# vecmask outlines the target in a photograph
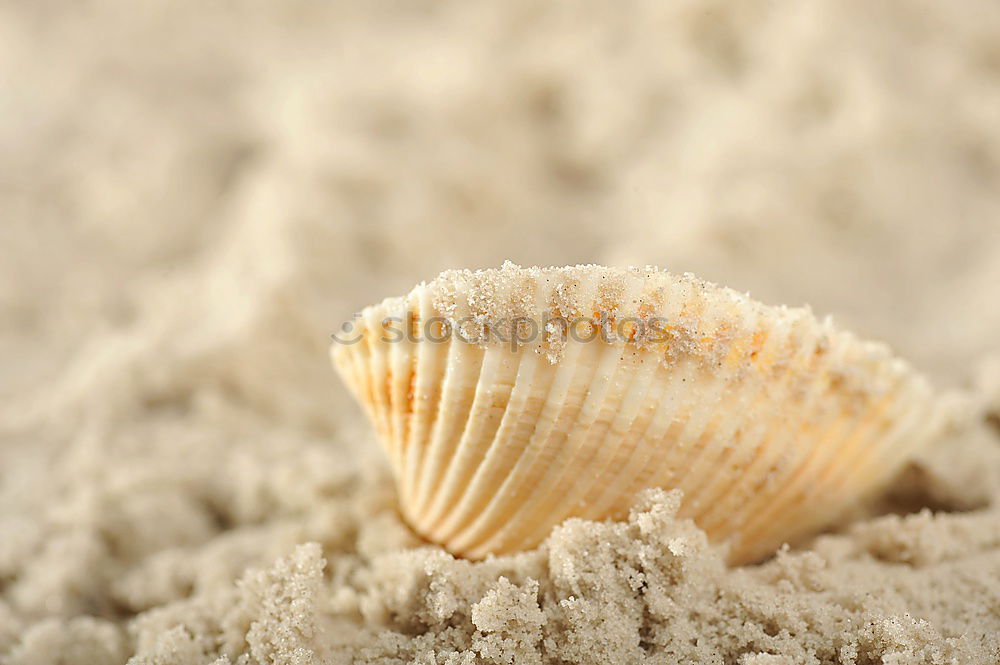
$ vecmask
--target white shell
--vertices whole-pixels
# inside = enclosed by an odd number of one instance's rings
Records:
[[[371,418],[396,474],[402,514],[420,535],[470,559],[530,548],[541,542],[555,525],[572,516],[594,519],[624,517],[637,492],[650,486],[684,490],[681,516],[692,518],[716,542],[729,541],[731,563],[750,562],[828,523],[852,503],[888,482],[914,450],[935,434],[943,415],[928,383],[880,344],[864,342],[801,309],[765,306],[733,291],[686,276],[679,277],[654,269],[614,269],[595,266],[523,269],[508,263],[496,270],[447,272],[406,295],[365,309],[357,320],[360,342],[332,345],[333,361]],[[576,321],[576,337],[563,334],[562,321]],[[527,319],[534,320],[539,332],[533,338]]]

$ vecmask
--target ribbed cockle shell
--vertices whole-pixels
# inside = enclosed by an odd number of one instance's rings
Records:
[[[688,275],[677,276],[652,268],[615,269],[597,266],[523,268],[507,263],[500,269],[446,272],[406,294],[364,309],[332,350],[333,361],[369,416],[394,468],[402,514],[417,533],[459,555],[474,558],[532,548],[566,517],[622,518],[638,492],[650,486],[684,490],[680,516],[692,518],[715,542],[728,541],[731,563],[752,562],[830,522],[857,500],[887,484],[913,452],[935,434],[943,414],[928,383],[881,344],[862,341],[802,308],[771,307]]]

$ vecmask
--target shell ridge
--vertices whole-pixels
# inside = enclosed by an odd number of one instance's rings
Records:
[[[602,390],[595,398],[595,394],[589,395],[586,406],[591,405],[592,415],[588,417],[586,427],[577,427],[576,436],[567,437],[567,447],[569,452],[566,458],[566,468],[554,478],[544,494],[539,494],[536,505],[542,510],[557,524],[566,519],[576,509],[580,499],[580,473],[590,465],[597,454],[597,447],[593,442],[595,435],[591,428],[601,414],[607,394]],[[524,538],[529,542],[541,542],[549,528],[542,524],[536,526]]]
[[[743,535],[755,549],[763,549],[787,520],[781,516],[783,509],[790,505],[796,508],[786,511],[790,515],[800,516],[803,511],[803,498],[808,494],[826,494],[832,497],[838,496],[829,478],[812,479],[812,484],[803,491],[798,482],[793,482],[805,469],[798,469],[779,492],[772,497],[772,501],[747,521]],[[791,542],[813,526],[812,522],[823,522],[826,514],[812,510],[810,519],[801,519],[797,528],[783,534],[781,538],[781,542]],[[816,449],[830,448],[827,443],[845,429],[845,424],[841,419],[835,428],[818,442]],[[848,462],[852,460],[857,461],[857,455],[844,455],[830,472],[835,473],[836,468],[850,468],[857,472],[858,468]],[[871,421],[863,423],[861,427],[847,435],[853,441],[857,442],[863,440],[863,436]]]
[[[642,485],[641,479],[647,472],[656,449],[662,447],[660,438],[655,436],[662,412],[666,411],[664,398],[667,387],[666,382],[655,380],[655,375],[661,370],[658,365],[650,363],[650,389],[644,400],[645,404],[646,418],[637,418],[638,424],[634,423],[628,435],[631,452],[622,467],[623,486],[617,496],[611,487],[595,502],[593,512],[600,513],[606,510],[620,511],[629,508]]]
[[[669,446],[665,445],[666,433],[671,427],[677,413],[684,403],[681,387],[693,374],[695,363],[688,359],[674,360],[670,371],[662,357],[651,358],[654,376],[671,374],[673,381],[659,381],[661,390],[656,400],[653,415],[647,428],[636,441],[645,441],[649,444],[644,446],[647,462],[640,467],[639,473],[633,481],[633,485],[641,484],[659,470],[662,458],[669,453]],[[674,292],[657,294],[658,307],[656,311],[664,320],[671,321],[678,319],[684,304],[688,299],[692,288],[690,283],[679,282],[674,285]],[[566,473],[552,489],[557,499],[564,495],[570,496],[577,484],[577,474]],[[528,537],[529,541],[539,540],[545,535],[538,528]],[[566,510],[554,514],[554,520],[561,523],[568,515]],[[541,509],[548,510],[549,503],[542,502]]]
[[[438,538],[453,544],[459,533],[467,529],[472,515],[481,511],[490,500],[488,488],[495,483],[495,479],[502,476],[507,461],[512,457],[513,450],[501,451],[495,443],[502,440],[518,443],[516,451],[519,456],[529,443],[531,434],[534,429],[533,420],[544,405],[534,396],[540,384],[547,394],[554,376],[553,365],[536,362],[538,358],[533,352],[522,352],[515,381],[515,387],[493,441],[473,474],[466,490],[435,529]],[[539,374],[543,375],[539,384]]]
[[[698,332],[696,336],[702,333],[703,329],[713,329],[715,322],[721,317],[721,310],[725,305],[721,303],[716,303],[705,299],[704,305],[701,309],[701,313],[697,318],[696,328]],[[703,374],[706,370],[706,364],[712,358],[713,354],[704,356],[699,352],[695,352],[691,357],[693,367],[697,373]],[[705,402],[713,402],[716,396],[713,392],[724,387],[713,377],[711,390],[707,391]],[[686,466],[693,452],[689,449],[683,459],[679,463],[681,467]],[[701,404],[695,407],[695,411],[701,410],[701,412],[714,410],[707,404]],[[688,427],[682,431],[681,437],[677,441],[683,440],[683,431],[690,431],[690,424],[697,419],[692,417],[687,423]],[[670,445],[677,453],[676,441],[672,441]],[[597,506],[592,505],[592,510],[586,511],[588,515],[596,512],[593,508]],[[708,430],[707,426],[702,429],[703,433]],[[594,504],[598,503],[601,499],[595,499]],[[698,443],[697,439],[694,444]]]
[[[366,333],[363,338],[368,355],[368,379],[379,433],[383,440],[385,448],[392,454],[392,441],[388,415],[386,388],[384,377],[386,366],[385,360],[373,330],[374,327],[370,319],[374,314],[373,310],[365,310]]]
[[[505,350],[495,347],[485,351],[483,370],[478,381],[467,427],[456,447],[455,452],[442,474],[441,488],[436,494],[433,504],[428,508],[424,519],[429,529],[436,529],[447,511],[453,506],[471,476],[481,463],[488,450],[488,443],[494,440],[508,406],[516,375],[517,363],[512,363]],[[498,415],[497,401],[503,402]]]
[[[464,467],[462,472],[467,479],[473,477],[485,460],[489,448],[474,445],[471,439],[476,433],[466,429],[446,472],[446,478],[457,480],[455,475],[460,473],[457,469]],[[454,492],[449,491],[432,507],[427,516],[428,528],[439,529],[445,512],[455,500]],[[494,289],[494,295],[506,300],[511,298],[510,285],[506,283],[498,286]],[[476,384],[476,399],[492,400],[493,396],[486,387]],[[482,433],[493,440],[503,422],[502,418],[491,432]],[[469,307],[474,311],[478,305],[470,295]],[[531,360],[526,353],[520,356],[523,362],[530,362]],[[536,284],[533,293],[537,299],[540,295]],[[500,347],[494,346],[489,351],[498,351]],[[504,410],[510,406],[509,396]],[[515,332],[511,329],[508,334]],[[493,324],[499,325],[500,321]]]
[[[617,504],[630,503],[627,499],[622,501],[621,487],[630,484],[632,477],[640,471],[627,463],[636,451],[636,443],[628,436],[641,414],[642,405],[651,388],[649,378],[655,371],[654,367],[646,365],[632,372],[633,377],[622,401],[631,401],[636,405],[627,411],[623,409],[617,413],[599,446],[599,452],[607,451],[603,456],[606,460],[603,466],[605,472],[609,477],[609,482],[602,482],[601,476],[584,495],[583,501],[586,507],[579,511],[581,517],[589,519],[599,514],[599,509],[609,503],[607,496],[612,498],[618,511],[628,510],[628,506]],[[628,364],[622,364],[626,372],[630,369]],[[609,440],[617,440],[617,444],[613,446]]]
[[[619,363],[614,363],[611,369],[612,374],[606,384],[608,389],[603,392],[597,411],[597,416],[589,425],[587,429],[589,435],[583,442],[582,450],[586,456],[585,464],[591,468],[604,470],[606,466],[597,462],[602,458],[600,443],[604,441],[616,415],[610,407],[609,401],[616,402],[620,399],[621,382],[619,378]],[[586,485],[585,489],[598,480],[601,472],[600,473],[577,478],[578,483]],[[578,507],[575,500],[567,497],[565,505],[569,506],[566,510],[567,516],[577,513]],[[574,494],[578,495],[582,494],[582,490],[578,488]],[[606,354],[613,357],[617,354]]]
[[[776,470],[770,471],[766,490],[751,494],[740,502],[739,508],[730,515],[728,523],[738,530],[740,537],[735,541],[732,556],[746,557],[745,548],[766,546],[752,539],[756,526],[763,523],[767,517],[761,515],[760,505],[785,505],[782,481],[786,481],[790,474],[794,474],[809,457],[809,452],[823,449],[826,442],[839,436],[847,427],[843,418],[839,417],[842,409],[837,399],[830,394],[833,384],[828,373],[824,372],[815,379],[816,397],[808,418],[803,420],[799,431],[788,432],[787,436],[794,441],[804,440],[809,442],[809,450],[793,467],[792,459],[781,459],[776,450],[779,446],[771,445],[771,453],[755,461],[756,465],[763,467],[770,466]],[[834,345],[833,358],[839,362],[850,347],[844,338]],[[803,444],[794,447],[797,455],[801,453]],[[801,518],[801,509],[789,511]],[[811,424],[812,435],[804,430]]]
[[[406,431],[409,421],[409,400],[407,396],[410,375],[412,344],[408,342],[404,340],[388,345],[387,380],[388,392],[388,408],[391,415],[389,419],[393,450],[393,457],[397,460],[401,458],[406,438]],[[405,315],[409,310],[405,305],[401,311]],[[392,314],[392,310],[387,313]]]
[[[419,351],[419,345],[407,338],[406,341],[407,349],[405,368],[406,378],[402,387],[404,391],[403,398],[406,405],[406,412],[402,420],[402,430],[399,435],[399,456],[396,461],[400,468],[401,473],[406,467],[406,462],[413,440],[413,431],[415,424],[418,399],[417,390]],[[405,316],[415,318],[419,315],[419,290],[414,288],[406,298]]]
[[[743,431],[754,431],[745,420],[746,414],[765,409],[770,396],[767,390],[769,383],[761,378],[758,368],[749,367],[736,376],[734,382],[743,394],[741,400],[728,413],[728,421],[720,430],[718,435],[721,445],[715,456],[705,455],[699,462],[698,467],[711,466],[714,470],[706,485],[701,485],[696,491],[700,494],[694,499],[690,512],[695,516],[712,510],[732,485],[726,482],[731,479],[726,472],[719,473],[719,469],[735,471],[751,457],[755,451],[750,445],[744,445]],[[766,358],[774,354],[787,339],[790,326],[761,326],[760,311],[755,309],[747,327],[752,330],[749,357],[753,358],[762,355]],[[737,349],[736,353],[747,353],[747,349]]]
[[[715,315],[701,288],[691,288],[677,318],[682,332],[676,333],[666,351],[670,363],[682,362],[688,365],[689,373],[693,385],[703,369],[703,360],[694,353],[690,337],[696,337],[699,329],[705,315]],[[681,419],[675,419],[675,427],[670,428],[662,445],[667,445],[673,458],[671,464],[657,470],[655,485],[664,486],[661,482],[671,479],[688,450],[687,436],[690,432],[689,423],[692,415],[699,412],[703,407],[699,400],[691,400],[685,403],[687,407]],[[693,326],[689,323],[693,320],[698,321],[699,325]]]
[[[835,497],[844,493],[844,483],[853,475],[863,471],[876,474],[882,471],[886,476],[885,481],[891,480],[891,475],[885,472],[886,468],[902,461],[901,455],[897,455],[895,460],[884,460],[885,464],[879,464],[878,450],[890,450],[906,433],[907,428],[914,418],[918,407],[917,402],[908,398],[915,387],[901,375],[895,377],[898,385],[904,386],[907,390],[896,398],[890,393],[883,397],[878,404],[873,406],[870,411],[870,417],[863,421],[851,438],[854,444],[847,452],[854,454],[842,456],[839,464],[830,466],[830,479],[826,485],[821,484],[810,489],[821,496],[825,493]],[[871,445],[871,438],[879,436],[878,427],[883,422],[895,423],[892,434],[882,438],[882,446]],[[800,476],[794,487],[787,488],[785,493],[792,492],[791,500],[799,500],[802,485],[804,481]],[[780,519],[770,528],[777,529],[786,523],[787,519]],[[919,446],[920,440],[916,437],[917,443],[913,446]],[[828,457],[832,456],[832,452],[828,450]]]
[[[450,508],[449,504],[455,501],[455,494],[461,491],[455,469],[460,460],[469,461],[474,459],[477,466],[482,462],[482,457],[476,453],[487,454],[481,447],[472,451],[468,439],[477,427],[483,427],[483,418],[490,418],[492,414],[488,406],[484,410],[484,402],[493,403],[494,391],[486,389],[484,382],[487,369],[492,369],[495,362],[506,368],[506,363],[501,362],[502,358],[495,353],[496,347],[480,344],[483,353],[465,428],[454,445],[452,454],[445,462],[439,475],[440,485],[431,504],[422,511],[422,521],[425,529],[434,530],[442,518],[442,513]],[[468,295],[461,305],[461,313],[457,302],[454,307],[435,301],[432,306],[435,313],[445,315],[451,326],[451,343],[474,343],[464,337],[471,331],[463,329],[457,314],[465,314],[478,325],[477,335],[489,335],[491,324],[496,326],[496,322],[482,321],[475,318],[476,302],[472,295]],[[502,293],[509,292],[510,287],[502,284],[497,288]],[[502,423],[503,417],[492,432],[493,437]],[[461,277],[467,284],[469,277],[464,272]],[[509,407],[509,392],[503,411]],[[487,429],[479,434],[490,436]],[[484,426],[489,427],[489,419]]]
[[[432,440],[436,418],[444,398],[444,378],[447,372],[447,360],[450,349],[441,344],[419,344],[416,361],[416,388],[414,414],[412,418],[411,443],[406,446],[405,459],[405,476],[408,480],[405,493],[406,499],[404,510],[413,512],[420,501],[420,493],[429,451],[427,442]],[[418,329],[425,327],[434,314],[428,289],[419,289],[417,297],[420,315],[415,320]]]
[[[570,516],[575,514],[584,515],[578,509],[578,505],[583,499],[597,480],[592,478],[590,482],[583,482],[575,476],[566,491],[562,504],[564,507],[553,514],[553,519],[558,523]],[[592,428],[587,430],[586,437],[577,449],[579,454],[583,455],[582,464],[593,464],[594,459],[602,459],[601,452],[601,444],[608,434],[609,429],[604,429],[597,433],[593,433]],[[674,315],[663,317],[669,320],[680,320],[690,316],[690,301],[694,296],[695,289],[689,284],[683,284],[682,292],[684,297],[678,298],[674,301],[674,306],[669,313]],[[671,359],[672,363],[683,365],[691,369],[696,363],[685,354]],[[615,368],[620,367],[620,361],[614,361]],[[674,406],[681,404],[682,400],[678,399]],[[599,436],[601,440],[594,440],[594,436]]]
[[[559,456],[563,463],[562,470],[549,467],[544,475],[533,484],[531,494],[513,514],[507,526],[495,534],[483,547],[490,547],[492,543],[524,542],[524,544],[538,544],[525,541],[526,534],[531,528],[528,522],[538,504],[546,499],[563,475],[563,471],[571,467],[569,460],[572,456],[572,452],[568,455],[564,454]],[[620,357],[615,363],[615,371],[619,372],[624,359],[625,350],[623,344],[595,340],[590,342],[577,342],[569,347],[578,351],[596,349],[595,353],[598,358],[607,354]],[[627,300],[633,295],[637,295],[642,285],[639,280],[633,279],[629,281],[629,289],[621,297]],[[625,375],[630,377],[632,383],[641,382],[644,374],[625,371]],[[595,303],[594,309],[604,312],[612,308],[600,306],[600,303]],[[598,362],[593,365],[595,371],[602,364]],[[617,417],[623,414],[623,409],[618,411]]]
[[[777,511],[774,508],[788,501],[796,502],[801,489],[801,479],[805,477],[805,472],[811,465],[822,464],[837,454],[836,464],[829,463],[824,466],[833,475],[839,468],[848,466],[848,460],[859,461],[858,454],[865,449],[866,436],[882,418],[888,407],[901,405],[905,402],[893,402],[892,395],[886,395],[866,410],[866,417],[851,430],[842,434],[846,437],[844,446],[827,445],[832,438],[829,432],[815,440],[810,448],[802,466],[790,473],[780,491],[775,495],[772,508],[759,514],[757,521],[762,523]],[[814,482],[810,490],[815,491],[822,486]],[[865,467],[851,465],[856,473]],[[843,425],[846,421],[840,418],[837,425]],[[842,426],[834,432],[839,436]],[[749,523],[748,528],[752,527],[754,523]]]
[[[414,503],[416,489],[419,484],[419,472],[422,465],[424,452],[422,444],[426,432],[431,430],[431,415],[436,412],[440,383],[431,380],[435,375],[435,368],[441,372],[438,361],[442,350],[434,345],[418,344],[414,354],[412,392],[413,412],[409,419],[408,435],[399,462],[402,468],[401,476],[403,480],[400,494],[407,504]],[[429,318],[427,305],[428,297],[427,289],[421,283],[410,292],[410,311],[413,315],[412,325],[418,327]],[[413,332],[412,326],[409,332]]]
[[[749,453],[744,463],[744,471],[738,480],[725,489],[725,493],[703,518],[703,527],[707,533],[713,533],[719,525],[718,520],[725,520],[725,524],[738,525],[742,518],[737,516],[753,498],[752,483],[765,475],[763,469],[774,464],[778,449],[772,436],[774,427],[778,425],[782,419],[773,411],[783,403],[791,376],[789,371],[795,364],[795,360],[811,354],[811,349],[799,349],[790,361],[781,362],[782,355],[793,342],[800,327],[808,327],[807,319],[786,317],[779,321],[776,335],[773,330],[770,338],[775,343],[766,345],[761,363],[770,370],[778,367],[782,368],[777,375],[772,371],[769,375],[759,377],[767,410],[763,415],[758,410],[743,437],[744,444]],[[745,496],[750,490],[750,497]]]
[[[454,387],[455,397],[453,401],[443,399],[439,406],[439,413],[436,420],[443,424],[432,440],[432,446],[437,442],[437,447],[428,448],[428,462],[432,465],[433,473],[425,466],[423,473],[427,480],[425,492],[417,499],[424,521],[428,520],[434,506],[440,499],[441,494],[448,491],[447,472],[460,449],[464,433],[470,430],[483,414],[477,409],[475,388],[483,379],[483,371],[489,367],[484,360],[485,350],[454,339],[448,343],[457,350],[454,356],[465,368],[461,373],[453,368],[448,369],[448,376],[458,376],[464,380]]]
[[[461,548],[472,549],[478,547],[481,541],[494,537],[497,523],[505,520],[511,510],[511,503],[516,504],[518,497],[533,493],[538,483],[546,474],[556,460],[555,447],[559,433],[556,424],[566,415],[562,408],[568,401],[560,398],[560,406],[557,412],[539,416],[538,426],[531,434],[524,452],[514,465],[488,502],[464,530],[461,536]],[[549,386],[548,402],[552,399],[551,390],[563,382],[570,382],[577,373],[573,362],[581,349],[576,347],[568,350],[569,355],[558,367],[555,378]]]
[[[542,409],[535,419],[536,426],[530,431],[521,458],[516,461],[491,497],[481,506],[477,516],[468,519],[461,533],[453,533],[455,547],[462,549],[472,548],[482,538],[489,538],[489,533],[483,535],[497,519],[501,518],[507,505],[524,486],[526,477],[533,477],[531,467],[536,465],[540,455],[544,460],[545,448],[549,442],[551,431],[562,410],[560,405],[552,416],[542,420]],[[551,399],[553,389],[558,389],[564,382],[569,386],[578,375],[578,368],[573,365],[573,359],[583,353],[583,349],[573,344],[569,349],[570,357],[555,365],[550,373],[550,380],[545,387],[545,400]],[[551,290],[561,287],[558,283],[538,295],[536,311],[544,310]],[[538,355],[534,360],[538,363],[549,363]],[[582,289],[587,289],[588,285],[582,285]],[[539,339],[539,351],[542,344]]]
[[[442,387],[440,400],[421,469],[421,482],[417,489],[415,508],[423,513],[439,486],[442,467],[447,465],[457,443],[456,433],[468,419],[472,399],[469,388],[475,384],[482,366],[481,362],[475,361],[485,352],[480,348],[453,339],[447,342],[448,349],[444,383]]]
[[[727,355],[718,371],[702,365],[701,372],[710,374],[707,381],[709,385],[700,404],[687,422],[685,431],[680,435],[681,440],[688,438],[692,439],[677,467],[685,470],[684,476],[677,484],[677,488],[682,490],[688,501],[688,510],[695,510],[699,504],[699,491],[710,479],[704,467],[725,451],[725,440],[721,423],[726,421],[728,414],[718,407],[728,398],[728,393],[736,383],[735,373],[729,365]],[[712,329],[720,319],[724,320],[732,315],[732,311],[717,306],[712,308],[711,319],[707,315],[703,320],[706,328]],[[737,316],[736,320],[747,326],[741,315]],[[731,345],[728,353],[735,353],[739,351]]]
[[[532,389],[537,367],[528,356],[521,355],[518,364],[514,386],[504,414],[493,438],[487,447],[483,458],[473,473],[467,485],[435,527],[433,533],[439,540],[447,542],[455,530],[462,528],[463,521],[476,512],[488,499],[484,496],[486,481],[502,472],[503,459],[508,459],[513,451],[500,451],[501,443],[506,442],[512,447],[519,444],[519,440],[514,436],[517,432],[521,414]]]
[[[381,388],[387,431],[387,438],[391,456],[395,457],[398,453],[399,439],[396,427],[396,404],[394,398],[394,389],[396,377],[396,369],[394,365],[394,344],[389,344],[372,334],[371,338],[379,355],[382,366],[380,390]],[[397,299],[387,300],[388,305],[384,311],[386,318],[392,314],[390,307],[395,306]]]

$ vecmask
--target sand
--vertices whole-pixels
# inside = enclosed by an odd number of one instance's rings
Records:
[[[1000,276],[1000,9],[992,2],[643,3],[535,3],[311,2],[211,4],[178,2],[0,3],[0,663],[26,663],[742,663],[992,663],[1000,659],[1000,311],[994,304]],[[327,362],[328,336],[355,310],[447,269],[497,266],[507,259],[520,264],[655,264],[718,282],[771,304],[808,305],[865,337],[885,340],[930,376],[960,407],[947,436],[910,465],[893,487],[831,531],[757,566],[728,569],[693,524],[673,518],[677,497],[651,492],[623,523],[566,522],[538,550],[471,564],[418,541],[397,517],[392,481],[373,435]]]

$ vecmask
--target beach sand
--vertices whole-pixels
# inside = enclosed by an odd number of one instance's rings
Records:
[[[1,3],[0,21],[0,663],[47,663],[612,663],[993,663],[1000,659],[1000,144],[1000,8],[993,2],[653,2],[530,3],[315,2],[216,4],[158,1]],[[757,565],[729,569],[693,523],[673,518],[678,496],[661,491],[646,493],[626,523],[567,521],[539,549],[473,564],[418,540],[399,519],[391,473],[371,430],[328,362],[329,336],[356,310],[449,268],[495,267],[508,259],[523,265],[654,264],[721,283],[771,304],[807,305],[863,336],[886,341],[933,380],[956,410],[946,435],[912,462],[887,492],[862,506],[830,531]]]

